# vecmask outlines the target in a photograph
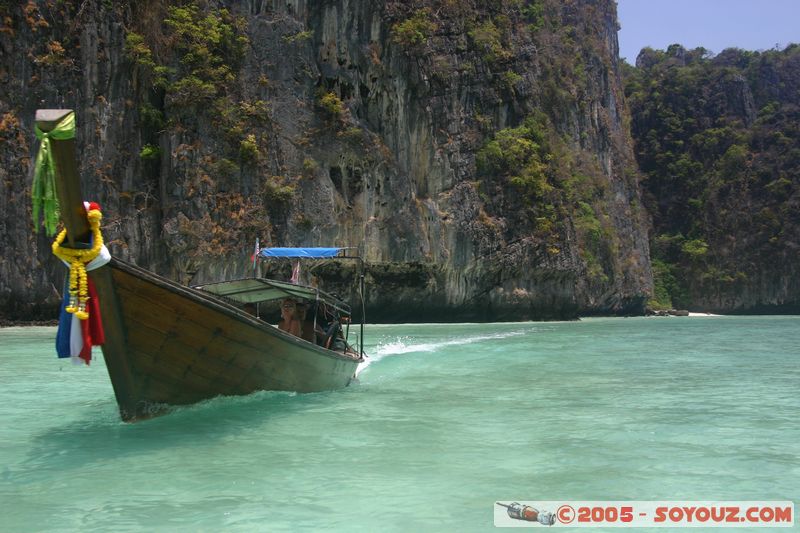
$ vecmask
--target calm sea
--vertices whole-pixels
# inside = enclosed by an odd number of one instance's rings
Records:
[[[692,317],[672,318],[587,319],[580,322],[369,326],[367,344],[373,362],[360,374],[360,383],[341,391],[314,394],[260,393],[242,398],[220,398],[133,426],[121,423],[101,356],[87,369],[57,360],[52,349],[55,328],[10,328],[0,330],[0,531],[53,531],[487,531],[493,529],[494,501],[553,500],[790,500],[800,504],[800,317]]]

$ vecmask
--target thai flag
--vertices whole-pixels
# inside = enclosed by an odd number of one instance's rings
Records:
[[[259,245],[259,239],[257,236],[255,243],[255,248],[254,252],[251,256],[250,260],[253,262],[253,267],[255,273],[255,271],[257,262],[257,258],[260,250]]]
[[[65,310],[69,299],[69,280],[67,276],[63,293],[64,297],[61,306],[56,342],[56,349],[59,358],[71,358],[74,364],[90,364],[92,345],[102,345],[104,341],[104,334],[96,291],[92,279],[88,278],[88,290],[89,298],[87,304],[89,315],[88,320],[81,320]]]

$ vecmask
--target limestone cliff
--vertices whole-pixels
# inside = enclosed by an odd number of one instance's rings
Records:
[[[640,313],[651,285],[646,215],[642,208],[619,72],[614,0],[507,0],[327,1],[167,2],[159,0],[132,2],[30,0],[25,4],[0,1],[0,138],[3,143],[0,197],[3,253],[0,265],[0,308],[6,317],[31,318],[50,312],[63,273],[50,256],[47,238],[32,235],[29,202],[34,110],[40,107],[69,107],[77,109],[80,167],[85,191],[104,206],[106,238],[114,254],[185,283],[244,275],[255,237],[273,245],[359,245],[368,263],[368,315],[371,320],[476,320],[573,317],[580,313]]]

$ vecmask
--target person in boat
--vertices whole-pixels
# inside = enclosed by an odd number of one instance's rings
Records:
[[[320,346],[324,346],[324,339],[325,331],[328,321],[327,307],[323,301],[318,301],[313,304],[308,323],[314,332],[314,343]]]
[[[312,343],[316,343],[315,334],[315,328],[313,318],[313,316],[309,316],[307,304],[304,302],[297,302],[295,309],[295,318],[300,324],[300,333],[298,336],[307,341]]]
[[[345,351],[346,345],[341,325],[343,318],[329,308],[324,302],[320,302],[317,308],[317,323],[315,329],[317,344],[325,348],[337,351]]]
[[[313,320],[308,320],[307,306],[305,302],[299,301],[292,299],[284,299],[281,303],[281,313],[282,319],[278,325],[279,329],[286,331],[309,342],[316,343],[314,325]]]
[[[305,308],[293,299],[288,298],[281,301],[281,320],[278,325],[280,329],[298,337],[302,337],[303,325],[305,318]]]
[[[334,351],[343,352],[346,350],[347,346],[342,329],[341,322],[334,319],[325,333],[325,342],[324,347]]]

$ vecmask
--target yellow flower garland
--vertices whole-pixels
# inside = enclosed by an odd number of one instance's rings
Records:
[[[97,209],[91,209],[87,214],[88,221],[93,236],[92,249],[77,249],[62,247],[63,242],[67,234],[66,228],[61,231],[53,243],[52,250],[57,257],[70,264],[69,285],[70,301],[65,311],[73,314],[81,320],[86,320],[89,315],[86,305],[88,298],[88,290],[86,264],[98,257],[103,245],[103,239],[100,229],[100,222],[103,214]]]

